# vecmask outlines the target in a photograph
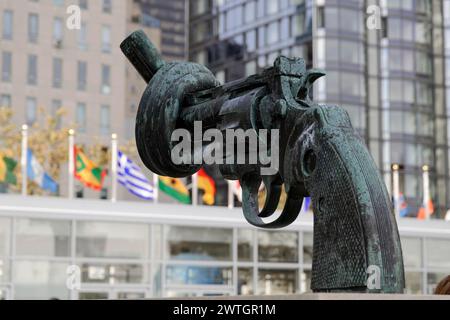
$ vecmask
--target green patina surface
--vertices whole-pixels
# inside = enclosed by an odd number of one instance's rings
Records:
[[[256,75],[221,86],[208,69],[200,64],[184,62],[165,63],[143,32],[137,30],[120,45],[124,53],[148,83],[140,104],[136,124],[136,140],[140,156],[150,170],[160,175],[175,177],[186,177],[200,170],[200,165],[175,165],[171,158],[172,143],[171,136],[174,129],[183,128],[192,131],[194,121],[202,121],[205,128],[256,130],[261,129],[278,129],[280,134],[280,167],[278,173],[270,176],[260,176],[260,165],[221,165],[220,170],[226,179],[240,179],[243,190],[243,212],[248,222],[257,227],[271,229],[282,228],[294,222],[300,212],[304,197],[311,196],[314,213],[314,243],[311,287],[315,292],[348,291],[391,293],[402,293],[404,288],[404,272],[402,254],[398,231],[389,195],[373,160],[366,147],[352,126],[347,111],[337,106],[319,105],[310,100],[309,92],[313,82],[325,74],[318,70],[306,70],[304,59],[278,57],[273,66]],[[268,223],[262,219],[273,216],[278,204],[283,184],[288,195],[284,210],[278,218]],[[257,195],[262,180],[267,188],[267,199],[263,209],[259,211]]]

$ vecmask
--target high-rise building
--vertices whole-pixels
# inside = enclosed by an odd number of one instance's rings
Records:
[[[188,0],[137,0],[136,2],[140,3],[142,8],[142,12],[151,17],[154,17],[160,21],[161,35],[161,52],[164,58],[168,61],[184,61],[187,57],[187,21],[186,17]]]
[[[77,135],[76,139],[77,143],[91,142],[96,136],[101,141],[108,144],[112,133],[117,133],[121,140],[134,139],[134,127],[136,111],[141,95],[145,88],[145,83],[124,56],[118,46],[130,32],[143,28],[156,46],[160,46],[159,21],[143,13],[140,5],[134,1],[50,0],[31,1],[27,0],[7,0],[0,2],[0,71],[0,105],[13,108],[15,122],[19,127],[24,123],[31,125],[38,120],[37,116],[39,108],[44,108],[48,114],[54,114],[62,106],[66,111],[63,125],[70,125],[75,121]],[[69,27],[71,15],[78,10],[67,12],[70,5],[76,5],[80,9],[81,21],[79,28]],[[64,185],[60,192],[65,193]]]
[[[415,216],[423,198],[422,168],[426,165],[430,171],[430,190],[437,217],[443,217],[450,206],[449,137],[448,114],[450,99],[449,83],[450,65],[449,53],[450,30],[449,26],[450,0],[349,1],[329,1],[316,1],[314,42],[315,66],[327,70],[327,77],[319,81],[315,93],[315,98],[318,102],[340,105],[348,110],[354,125],[365,139],[373,156],[384,176],[389,189],[392,184],[392,164],[398,164],[400,168],[400,188],[410,209],[409,215]]]
[[[207,65],[222,82],[233,80],[256,73],[273,62],[278,55],[295,56],[303,57],[311,66],[312,60],[312,10],[311,1],[299,0],[226,0],[218,0],[214,1],[204,0],[191,0],[189,15],[190,19],[189,50],[190,60]]]
[[[299,0],[200,0],[191,0],[189,8],[189,60],[207,65],[222,83],[234,80],[257,73],[274,62],[275,58],[279,55],[304,57],[309,68],[312,66],[312,10],[311,1]],[[207,171],[216,181],[217,190],[216,205],[227,205],[227,185],[220,175],[216,167],[207,167]]]
[[[400,190],[407,202],[410,216],[415,216],[423,200],[422,173],[423,165],[430,169],[430,190],[437,217],[443,217],[450,206],[449,137],[448,119],[450,107],[450,21],[450,0],[399,0],[395,1],[355,0],[256,0],[252,1],[230,0],[218,1],[192,0],[190,6],[190,58],[197,62],[206,64],[221,81],[229,81],[258,72],[262,68],[272,64],[278,54],[305,58],[308,65],[325,69],[327,76],[319,81],[315,87],[314,96],[316,102],[342,106],[348,111],[354,126],[365,140],[390,189],[392,185],[392,164],[398,164],[400,168]]]

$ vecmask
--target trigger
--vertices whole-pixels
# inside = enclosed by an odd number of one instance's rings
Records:
[[[263,180],[266,190],[266,198],[264,206],[258,216],[262,218],[266,218],[272,216],[275,212],[277,210],[282,191],[282,181],[281,176],[278,174],[274,176],[263,176]]]

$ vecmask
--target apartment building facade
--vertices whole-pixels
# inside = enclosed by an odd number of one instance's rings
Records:
[[[39,110],[44,109],[46,114],[55,114],[62,107],[66,113],[60,125],[76,129],[76,143],[90,143],[96,140],[108,146],[112,132],[118,134],[120,142],[134,138],[134,129],[135,117],[140,98],[146,84],[119,50],[120,42],[131,32],[137,29],[144,29],[153,42],[160,47],[160,36],[159,21],[151,17],[143,11],[140,3],[130,0],[125,1],[61,0],[5,0],[0,2],[0,67],[1,71],[0,86],[0,105],[13,108],[14,122],[19,126],[25,123],[31,126],[39,120]],[[69,28],[67,21],[79,9],[81,20],[79,28]],[[67,192],[62,185],[61,194]]]

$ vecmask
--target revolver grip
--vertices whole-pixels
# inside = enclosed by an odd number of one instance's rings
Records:
[[[399,235],[389,196],[384,183],[373,160],[366,147],[356,133],[348,131],[339,133],[322,145],[317,152],[316,168],[305,181],[306,188],[311,195],[314,213],[314,243],[311,288],[315,291],[331,291],[346,288],[369,292],[402,293],[404,288],[404,277],[402,253]],[[374,269],[376,273],[373,284],[368,284],[368,276],[372,275]]]

